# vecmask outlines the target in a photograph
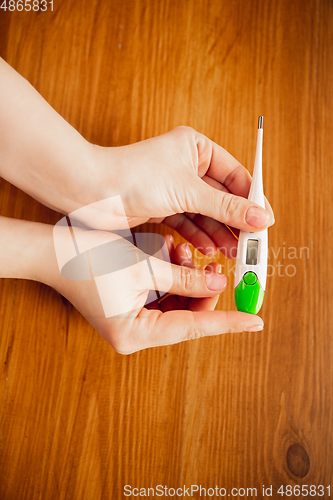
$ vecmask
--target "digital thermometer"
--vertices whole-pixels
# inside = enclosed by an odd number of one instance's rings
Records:
[[[235,299],[237,310],[254,314],[258,313],[262,305],[266,286],[267,268],[268,240],[267,228],[265,230],[257,232],[250,232],[240,231],[237,251],[235,275]],[[256,152],[252,183],[249,194],[248,199],[265,209],[265,200],[263,191],[262,170],[263,119],[263,115],[259,117]]]

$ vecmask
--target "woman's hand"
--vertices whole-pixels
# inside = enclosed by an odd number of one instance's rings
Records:
[[[125,267],[137,251],[132,244],[116,235],[101,231],[87,231],[79,229],[75,236],[80,245],[87,248],[104,248],[100,254],[94,257],[89,249],[88,253],[92,280],[78,281],[65,279],[60,275],[51,249],[47,270],[48,276],[39,278],[52,286],[68,299],[86,318],[92,325],[119,353],[127,354],[149,347],[176,343],[186,340],[229,332],[252,331],[261,330],[263,324],[261,318],[245,313],[233,311],[213,311],[220,293],[226,288],[227,278],[218,272],[219,263],[212,263],[203,270],[194,267],[190,250],[188,244],[182,244],[175,248],[172,236],[165,236],[171,263],[153,257],[149,259],[149,267],[153,274],[149,273],[145,261],[146,254],[142,254],[135,260],[141,264]],[[161,292],[168,291],[172,293],[146,305],[149,292],[152,284]],[[106,275],[102,274],[108,267],[109,258],[114,270]],[[58,241],[57,246],[61,248],[61,231],[57,234]],[[98,263],[99,272],[94,275],[94,262]],[[118,248],[117,252],[112,252],[113,245],[116,241]]]
[[[120,194],[130,227],[136,226],[144,222],[163,222],[177,231],[203,253],[209,255],[214,255],[219,247],[227,257],[236,257],[231,251],[237,246],[236,237],[239,229],[249,231],[261,230],[274,223],[274,216],[268,201],[265,210],[246,199],[251,185],[251,177],[247,170],[224,149],[190,127],[178,127],[170,132],[132,145],[116,148],[103,148],[93,145],[96,168],[102,180],[103,192],[102,199]],[[104,222],[102,218],[97,223],[102,227],[107,226],[107,213]],[[225,225],[231,227],[232,233]]]
[[[248,171],[224,149],[190,127],[180,127],[160,136],[127,146],[107,148],[90,144],[53,109],[29,83],[0,58],[0,175],[46,205],[63,213],[69,214],[83,207],[119,196],[129,224],[132,228],[146,221],[164,222],[177,231],[205,254],[214,255],[218,246],[229,257],[237,241],[225,224],[231,227],[236,235],[239,229],[250,231],[262,230],[274,222],[273,212],[267,204],[267,211],[247,200],[251,179]],[[97,208],[97,216],[89,219],[88,227],[113,231],[116,227],[120,212],[110,210],[107,204],[102,204],[102,209]]]
[[[171,292],[160,300],[146,304],[152,281],[149,274],[143,272],[144,268],[136,265],[126,268],[118,267],[119,272],[109,274],[100,284],[93,273],[92,254],[89,249],[87,253],[91,273],[84,280],[79,275],[76,279],[66,279],[60,273],[54,245],[54,227],[49,225],[0,217],[0,231],[3,236],[3,243],[0,249],[0,277],[7,277],[29,279],[42,282],[54,288],[69,300],[86,318],[97,331],[120,353],[127,354],[149,347],[170,344],[210,335],[216,335],[228,332],[254,331],[262,329],[263,321],[257,316],[235,311],[213,311],[220,293],[226,288],[227,278],[218,272],[218,263],[212,263],[204,270],[194,268],[188,244],[181,244],[175,249],[172,236],[165,237],[171,263],[154,257],[150,258],[150,264],[159,290]],[[101,244],[116,238],[121,245],[120,260],[130,252],[137,254],[137,249],[127,240],[103,231],[89,231],[80,229],[79,242],[91,248],[96,248],[90,243]],[[67,248],[66,227],[58,231],[58,248]],[[109,261],[114,265],[115,253],[105,255],[106,269]],[[105,303],[109,314],[105,315]],[[145,262],[140,257],[137,262]]]

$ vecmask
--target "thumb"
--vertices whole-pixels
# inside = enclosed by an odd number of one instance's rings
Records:
[[[210,268],[205,270],[172,264],[157,258],[151,257],[149,260],[155,289],[173,294],[190,297],[210,297],[222,292],[225,288],[227,284],[227,279],[225,275],[217,272],[213,272]],[[141,279],[139,284],[151,288],[148,283],[144,284]]]
[[[127,338],[122,337],[119,345],[115,347],[117,351],[124,354],[128,354],[146,348],[177,343],[207,336],[212,336],[221,334],[246,331],[251,332],[259,331],[263,329],[263,322],[261,318],[254,315],[236,311],[208,311],[194,312],[186,310],[174,311],[163,313],[159,311],[146,310],[144,315],[135,318],[133,325],[135,328],[135,335],[130,338],[130,343]]]
[[[227,192],[221,191],[211,186],[196,176],[195,182],[192,183],[192,187],[197,191],[189,196],[191,205],[187,211],[194,213],[198,213],[205,215],[228,225],[244,231],[253,232],[257,230],[262,230],[274,223],[272,215],[265,209],[241,196],[237,196]]]

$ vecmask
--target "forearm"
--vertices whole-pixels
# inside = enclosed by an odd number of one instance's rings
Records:
[[[51,107],[31,85],[4,61],[0,57],[0,175],[4,178],[44,204],[61,212],[68,213],[91,201],[95,201],[91,192],[91,180],[96,175],[92,154],[91,145]]]

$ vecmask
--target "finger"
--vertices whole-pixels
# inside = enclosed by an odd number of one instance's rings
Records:
[[[202,214],[229,225],[248,232],[253,232],[262,230],[274,223],[271,215],[268,211],[254,203],[240,196],[236,196],[232,194],[219,191],[197,177],[193,177],[193,181],[186,197],[187,212]]]
[[[217,251],[217,248],[213,241],[208,234],[207,234],[184,214],[175,214],[164,219],[164,223],[175,230],[183,237],[188,241],[196,248],[200,250],[204,254],[215,255]]]
[[[215,179],[213,179],[209,176],[208,175],[204,175],[201,179],[212,187],[221,191],[226,192],[230,192],[226,187]]]
[[[152,274],[146,272],[142,272],[138,275],[136,280],[137,284],[140,288],[151,289],[153,285],[157,290],[188,297],[208,297],[222,292],[225,288],[227,281],[226,277],[222,274],[209,272],[202,269],[191,268],[183,266],[178,266],[153,257],[149,257],[149,264]],[[145,267],[141,267],[141,270],[145,271]],[[153,275],[153,282],[151,277]]]
[[[167,312],[173,310],[187,309],[190,298],[182,296],[175,295],[171,295],[166,298],[161,300],[159,304],[160,308],[163,312]],[[177,245],[174,251],[174,256],[173,263],[178,265],[183,266],[194,268],[191,251],[189,245],[185,243]]]
[[[196,131],[196,142],[198,151],[199,167],[199,173],[200,177],[206,175],[222,184],[232,193],[246,198],[248,195],[251,183],[251,176],[246,168],[242,165],[226,150],[202,134]]]
[[[171,295],[160,302],[160,307],[163,312],[167,312],[173,310],[187,309],[194,310],[213,310],[218,302],[219,295],[202,299],[190,299],[186,297]],[[194,264],[192,260],[192,254],[188,244],[179,244],[175,250],[175,257],[174,262],[175,264],[182,265],[194,268]],[[208,272],[221,272],[221,265],[217,263],[208,264],[205,269]]]
[[[226,192],[231,192],[227,189],[228,188],[216,180],[211,178],[207,175],[204,175],[201,179],[211,186],[218,190]],[[266,209],[272,216],[273,220],[275,220],[275,219],[273,210],[265,195],[265,205]],[[248,197],[249,192],[247,192],[245,196],[247,199]],[[252,183],[252,179],[251,177],[251,181]]]
[[[183,266],[191,268],[195,268],[192,258],[192,253],[190,247],[187,243],[183,243],[178,245],[175,250],[174,258],[174,262],[176,265]],[[185,297],[180,295],[176,295],[180,307],[178,308],[187,309],[190,299],[189,297]]]
[[[219,295],[214,296],[205,298],[193,298],[189,300],[188,309],[192,311],[205,311],[214,310],[216,306],[219,299]],[[212,262],[205,267],[205,271],[216,272],[221,272],[221,265],[216,262]]]
[[[164,219],[164,223],[175,230],[186,239],[197,249],[205,255],[212,256],[216,254],[217,248],[228,258],[234,258],[237,243],[234,239],[233,233],[238,238],[239,229],[230,226],[232,233],[226,228],[224,224],[209,217],[203,216],[199,214],[185,212],[185,214],[177,214]],[[212,187],[220,191],[228,193],[230,191],[219,182],[205,175],[201,179]],[[265,197],[266,210],[270,213],[272,221],[275,221],[273,211],[267,199]]]
[[[205,136],[195,131],[195,140],[198,152],[198,173],[200,177],[206,175],[223,185],[233,194],[247,199],[252,180],[251,176],[245,167],[238,162],[234,157],[223,148],[209,139]],[[271,225],[274,221],[273,211],[268,210]],[[239,227],[237,223],[235,226]],[[224,220],[223,222],[229,223]],[[199,210],[202,213],[207,214]]]
[[[164,236],[169,254],[170,258],[170,262],[174,262],[174,251],[175,247],[173,235],[168,234]]]
[[[155,309],[159,308],[161,311],[166,312],[172,310],[186,309],[190,299],[188,297],[184,297],[175,295],[168,295],[170,296],[163,297],[158,301],[154,301],[154,306],[146,305],[147,309]],[[194,267],[192,259],[192,254],[189,245],[185,243],[180,244],[174,249],[174,242],[171,236],[172,240],[173,254],[172,263],[179,265],[184,265],[190,267]],[[171,235],[166,235],[165,238],[168,246],[171,239],[168,237]]]
[[[198,214],[192,214],[187,212],[184,214],[177,214],[166,218],[164,222],[166,225],[173,228],[199,251],[206,256],[213,257],[216,253],[218,248],[227,258],[235,258],[235,249],[237,246],[237,240],[234,235],[238,237],[239,229],[231,228],[232,232],[223,224],[209,217]]]
[[[169,254],[170,256],[170,262],[174,262],[174,251],[175,247],[174,243],[174,239],[172,235],[168,234],[164,236]],[[161,299],[157,299],[153,301],[145,304],[146,309],[156,309],[161,310],[160,303]]]
[[[239,232],[238,228],[232,228],[209,217],[203,216],[199,214],[192,214],[186,213],[186,216],[194,222],[207,234],[208,234],[220,251],[222,253],[228,258],[235,258],[237,251],[237,243]],[[214,188],[224,192],[230,192],[224,185],[207,175],[203,175],[202,180]]]
[[[131,325],[131,334],[126,336],[120,336],[116,344],[112,343],[114,347],[119,353],[128,354],[145,348],[178,343],[184,341],[209,336],[246,331],[258,331],[263,329],[263,322],[261,318],[254,315],[236,311],[202,311],[198,312],[188,311],[172,311],[165,313],[158,311],[149,311],[143,308]]]
[[[175,249],[173,263],[179,266],[185,266],[191,268],[195,268],[195,266],[193,262],[192,253],[190,247],[187,243],[183,243],[178,245]]]
[[[223,224],[209,217],[198,214],[194,214],[186,213],[187,217],[192,220],[195,224],[208,234],[209,234],[211,238],[214,243],[214,247],[217,247],[226,257],[231,258],[235,258],[235,248],[237,248],[237,240],[232,231]],[[213,256],[215,254],[213,252],[209,252],[210,248],[206,248],[205,255]],[[201,251],[201,247],[196,248]]]
[[[264,325],[262,319],[256,316],[236,311],[204,311],[200,312],[184,311],[170,312],[160,316],[156,324],[156,331],[154,331],[153,339],[156,343],[162,341],[169,343],[174,343],[187,340],[226,333],[230,333],[241,332],[249,328],[257,327],[260,331]],[[175,323],[178,326],[175,330]],[[169,326],[165,326],[168,322]]]

